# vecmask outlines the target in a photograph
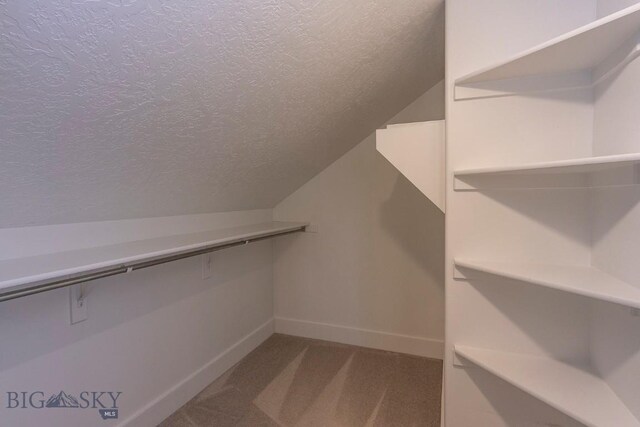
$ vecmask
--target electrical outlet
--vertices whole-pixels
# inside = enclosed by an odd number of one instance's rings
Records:
[[[213,260],[213,253],[207,253],[202,255],[202,279],[204,280],[209,278],[212,276]]]
[[[83,321],[87,319],[88,315],[87,308],[87,301],[84,284],[79,284],[70,287],[69,291],[70,315],[70,323],[75,324]]]

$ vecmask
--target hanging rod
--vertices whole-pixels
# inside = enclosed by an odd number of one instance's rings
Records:
[[[300,223],[292,228],[267,232],[260,232],[255,236],[247,236],[214,243],[195,248],[164,255],[150,257],[103,268],[89,270],[76,273],[23,284],[6,288],[0,290],[0,302],[6,301],[70,286],[106,277],[122,274],[149,267],[199,255],[276,237],[305,231],[308,224]]]

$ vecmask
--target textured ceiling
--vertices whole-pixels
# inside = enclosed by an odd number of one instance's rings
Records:
[[[196,213],[273,207],[444,76],[444,6],[441,0],[243,0],[170,0],[0,0],[0,227]]]

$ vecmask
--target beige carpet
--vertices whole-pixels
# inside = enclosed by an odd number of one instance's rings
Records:
[[[315,340],[275,334],[161,424],[161,427],[225,426],[316,426],[320,427],[439,426],[442,376],[442,361]]]

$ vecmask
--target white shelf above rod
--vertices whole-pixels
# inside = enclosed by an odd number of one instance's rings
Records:
[[[77,284],[105,277],[121,274],[148,267],[274,237],[305,231],[309,223],[289,222],[270,222],[259,224],[154,238],[98,247],[4,260],[0,261],[0,302]]]

